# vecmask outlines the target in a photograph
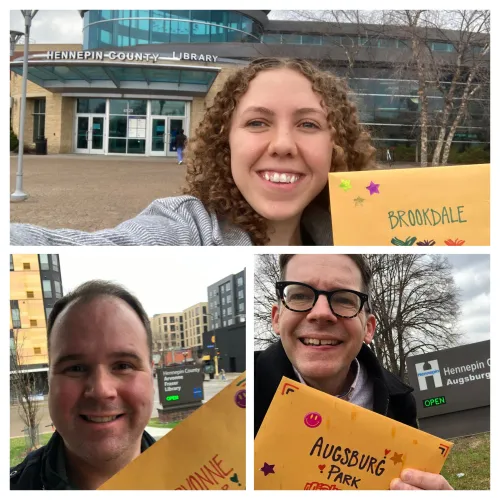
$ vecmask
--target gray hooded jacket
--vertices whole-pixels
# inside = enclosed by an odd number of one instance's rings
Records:
[[[111,229],[100,230],[92,233],[70,229],[47,229],[32,225],[15,223],[11,224],[11,245],[52,246],[211,246],[235,245],[248,246],[252,245],[250,236],[242,229],[226,221],[218,219],[216,215],[207,211],[201,201],[191,196],[180,196],[156,200],[137,216]],[[301,222],[303,238],[308,240],[312,245],[332,245],[332,233],[330,217],[328,212],[317,207],[309,206],[304,212]]]

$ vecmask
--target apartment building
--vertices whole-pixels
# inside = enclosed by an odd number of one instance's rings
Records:
[[[184,336],[184,317],[182,312],[177,313],[166,313],[154,315],[150,320],[153,338],[153,353],[159,353],[183,347],[182,344]]]
[[[188,348],[197,347],[201,348],[203,344],[203,333],[208,331],[207,312],[208,306],[208,302],[201,302],[188,308],[183,311],[185,328],[184,335],[184,344],[182,347]]]
[[[208,287],[208,302],[209,330],[212,330],[229,326],[240,323],[245,323],[246,317],[246,308],[245,304],[246,294],[245,290],[246,282],[246,268],[238,273],[229,275]]]
[[[10,370],[21,370],[37,373],[40,390],[46,392],[47,388],[48,360],[47,335],[47,319],[55,303],[63,294],[60,264],[58,254],[12,254],[10,258],[10,353]]]

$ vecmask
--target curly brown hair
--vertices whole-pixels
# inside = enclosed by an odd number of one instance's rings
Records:
[[[359,124],[357,107],[348,98],[348,88],[345,81],[330,73],[320,70],[308,61],[300,59],[284,59],[267,57],[257,59],[228,78],[223,88],[215,97],[213,104],[207,111],[186,149],[187,177],[188,186],[183,192],[200,199],[208,211],[215,213],[219,218],[226,219],[249,233],[254,245],[264,245],[269,242],[268,231],[268,222],[250,206],[237,187],[231,174],[229,135],[232,115],[241,97],[247,90],[251,81],[262,71],[285,68],[296,70],[311,81],[314,92],[321,96],[322,104],[327,112],[327,119],[332,131],[333,151],[330,171],[357,171],[375,168],[375,149],[372,145],[369,133]],[[316,203],[329,210],[328,184],[312,203]]]

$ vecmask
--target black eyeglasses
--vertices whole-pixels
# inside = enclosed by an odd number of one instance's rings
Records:
[[[331,310],[335,316],[345,318],[352,318],[358,315],[361,311],[363,307],[368,301],[368,295],[357,291],[345,289],[341,289],[330,291],[318,290],[311,286],[300,282],[286,281],[276,282],[276,290],[279,298],[287,309],[296,312],[306,312],[312,310],[321,294],[326,296]]]

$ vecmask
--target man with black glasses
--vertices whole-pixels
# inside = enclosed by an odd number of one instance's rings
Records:
[[[259,429],[283,375],[312,387],[403,423],[417,428],[416,405],[411,388],[403,383],[394,375],[382,367],[369,347],[375,331],[375,317],[370,311],[369,298],[372,272],[362,255],[281,255],[279,260],[281,280],[276,283],[277,303],[272,308],[272,326],[281,339],[264,351],[255,353],[255,433]],[[411,470],[404,470],[401,479],[395,479],[391,484],[391,489],[451,489],[446,480],[440,475]]]

